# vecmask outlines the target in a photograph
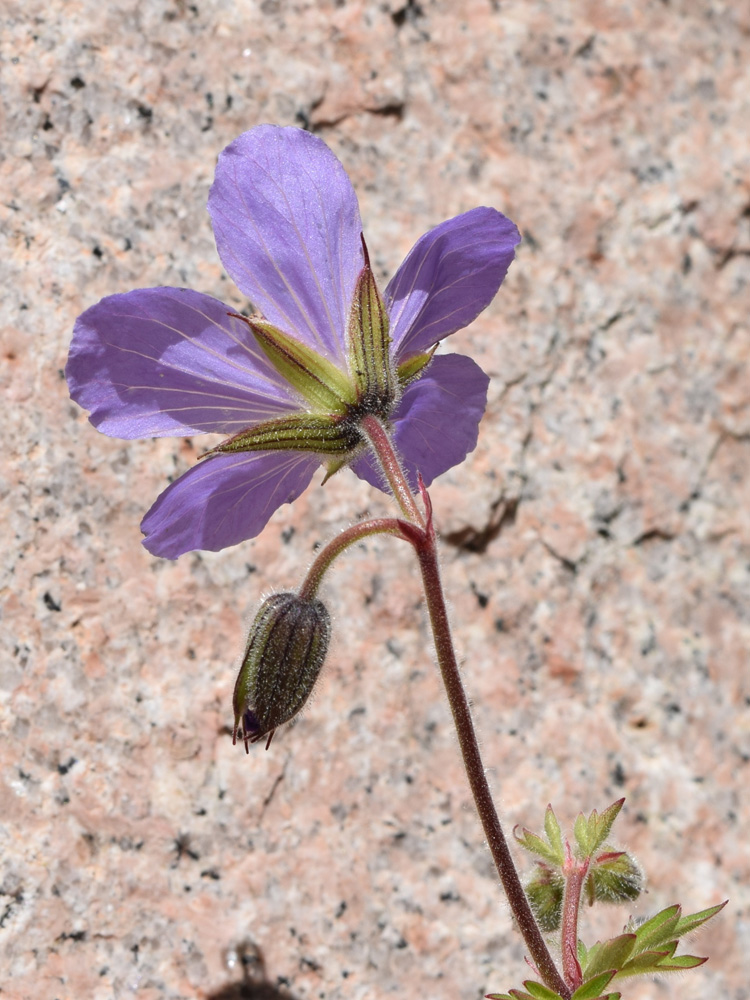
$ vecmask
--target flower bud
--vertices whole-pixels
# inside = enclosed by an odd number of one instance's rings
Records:
[[[635,900],[643,890],[645,881],[643,872],[633,857],[626,852],[620,851],[611,851],[596,857],[590,876],[589,894],[592,902],[596,900],[601,902],[618,903]]]
[[[548,933],[558,930],[561,922],[564,887],[564,880],[560,872],[540,862],[535,868],[533,876],[526,885],[526,894],[538,923],[543,932]]]
[[[234,743],[239,730],[247,752],[249,742],[255,742],[267,736],[267,750],[277,727],[290,720],[301,710],[311,693],[327,654],[331,629],[329,613],[321,601],[305,599],[294,593],[279,593],[271,596],[262,604],[251,627],[243,660],[234,691]]]

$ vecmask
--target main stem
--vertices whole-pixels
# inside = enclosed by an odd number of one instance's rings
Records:
[[[429,500],[423,490],[427,514],[426,520],[419,508],[385,429],[376,418],[368,417],[362,425],[380,462],[392,491],[403,513],[420,529],[413,543],[418,556],[438,661],[457,732],[464,764],[475,803],[492,856],[512,912],[534,963],[546,985],[568,1000],[572,993],[557,968],[534,916],[517,872],[494,803],[482,760],[468,701],[461,678],[453,642],[440,576],[436,539],[432,524]]]
[[[457,732],[465,768],[475,803],[491,853],[512,912],[534,963],[546,985],[566,998],[571,995],[554,962],[534,916],[517,872],[504,834],[487,779],[465,690],[462,682],[454,648],[440,577],[435,541],[419,549],[418,555],[438,660]]]

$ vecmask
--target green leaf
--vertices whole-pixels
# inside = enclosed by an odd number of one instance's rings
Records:
[[[652,948],[674,938],[674,933],[681,916],[681,907],[676,903],[658,913],[653,917],[636,927],[628,928],[635,931],[637,939],[636,950],[640,952],[647,948]]]
[[[534,1000],[560,1000],[559,994],[542,984],[535,981],[524,981],[524,986]]]
[[[579,937],[577,944],[577,956],[579,964],[583,970],[590,959],[592,953],[599,945],[599,943],[595,944],[592,949],[588,949],[582,940]]]
[[[544,826],[547,837],[553,851],[557,863],[562,865],[564,861],[564,851],[562,831],[560,825],[552,808],[551,804],[548,804],[545,814]]]
[[[721,911],[727,905],[728,899],[723,902],[696,913],[683,916],[678,922],[673,932],[674,936],[678,938],[695,930]]]
[[[688,970],[702,965],[709,959],[688,955],[681,955],[670,958],[659,964],[658,972]]]
[[[589,827],[589,822],[586,818],[583,813],[580,813],[575,820],[574,829],[574,835],[578,848],[577,855],[581,858],[589,857],[591,853],[591,839]]]
[[[509,994],[489,994],[485,996],[485,1000],[514,1000]]]
[[[665,950],[654,951],[650,950],[636,955],[627,962],[616,974],[616,978],[624,978],[636,975],[649,974],[657,974],[660,970],[660,962],[666,958],[671,960],[670,953]]]
[[[600,816],[595,809],[587,819],[582,813],[576,819],[574,827],[574,834],[578,848],[577,854],[580,859],[590,858],[593,854],[605,841],[625,801],[623,798],[612,804]]]
[[[570,1000],[598,1000],[602,992],[608,985],[615,976],[615,970],[608,970],[608,971],[587,980],[583,982],[573,994]]]
[[[622,798],[608,807],[598,818],[595,810],[590,818],[593,822],[594,830],[592,830],[594,842],[592,849],[592,853],[598,849],[605,841],[608,836],[617,817],[626,799]]]
[[[515,838],[518,844],[531,853],[539,856],[549,863],[557,867],[562,863],[562,859],[558,856],[557,852],[540,837],[524,827],[519,835],[515,830],[514,832]]]
[[[636,945],[637,939],[635,934],[624,934],[602,943],[598,942],[589,951],[586,963],[582,965],[584,975],[589,978],[609,970],[622,968],[631,956]]]

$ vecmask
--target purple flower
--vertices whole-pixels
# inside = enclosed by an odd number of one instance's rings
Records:
[[[360,478],[383,490],[385,486],[357,428],[357,418],[372,412],[388,424],[413,486],[419,470],[426,483],[461,461],[476,445],[478,425],[486,404],[487,377],[471,359],[457,355],[431,357],[431,348],[441,339],[469,324],[490,303],[505,275],[520,237],[515,225],[493,208],[476,208],[436,227],[417,242],[380,297],[369,267],[356,196],[341,164],[321,140],[303,130],[263,125],[241,135],[220,154],[208,205],[221,263],[259,313],[245,320],[211,297],[190,290],[164,287],[137,290],[107,297],[81,315],[76,324],[66,372],[72,398],[89,411],[91,423],[104,433],[124,439],[215,432],[230,438],[162,492],[142,522],[145,547],[155,555],[172,558],[193,549],[217,550],[258,535],[275,509],[299,496],[322,463],[330,473],[348,463]]]

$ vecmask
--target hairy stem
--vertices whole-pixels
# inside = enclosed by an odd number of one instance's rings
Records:
[[[456,659],[440,577],[436,546],[433,541],[420,547],[418,554],[438,660],[457,732],[464,764],[476,806],[492,856],[512,912],[527,946],[532,960],[545,984],[566,998],[571,995],[554,962],[533,914],[513,861],[494,803],[482,760],[467,698]]]
[[[396,518],[379,518],[365,521],[347,528],[338,535],[319,552],[308,572],[299,592],[299,597],[311,601],[315,596],[324,575],[336,558],[349,547],[364,538],[377,534],[391,534],[411,541],[410,525]]]
[[[546,985],[568,1000],[572,993],[556,966],[534,916],[517,872],[494,803],[482,760],[466,693],[464,689],[454,648],[440,575],[436,538],[432,522],[432,510],[428,494],[422,485],[426,518],[418,508],[386,430],[378,420],[368,416],[362,423],[396,500],[404,514],[414,523],[409,539],[412,543],[418,556],[438,661],[457,733],[464,764],[475,803],[492,856],[511,909],[535,966]]]
[[[563,977],[570,988],[575,991],[582,982],[582,970],[577,956],[578,944],[578,922],[582,889],[588,872],[590,862],[588,858],[579,863],[572,857],[569,846],[567,850],[568,856],[563,871],[565,886],[563,898],[561,936],[562,963]]]
[[[380,420],[373,416],[366,416],[361,422],[360,427],[367,436],[380,463],[386,479],[396,501],[405,517],[422,528],[426,527],[425,519],[417,504],[387,432]]]

